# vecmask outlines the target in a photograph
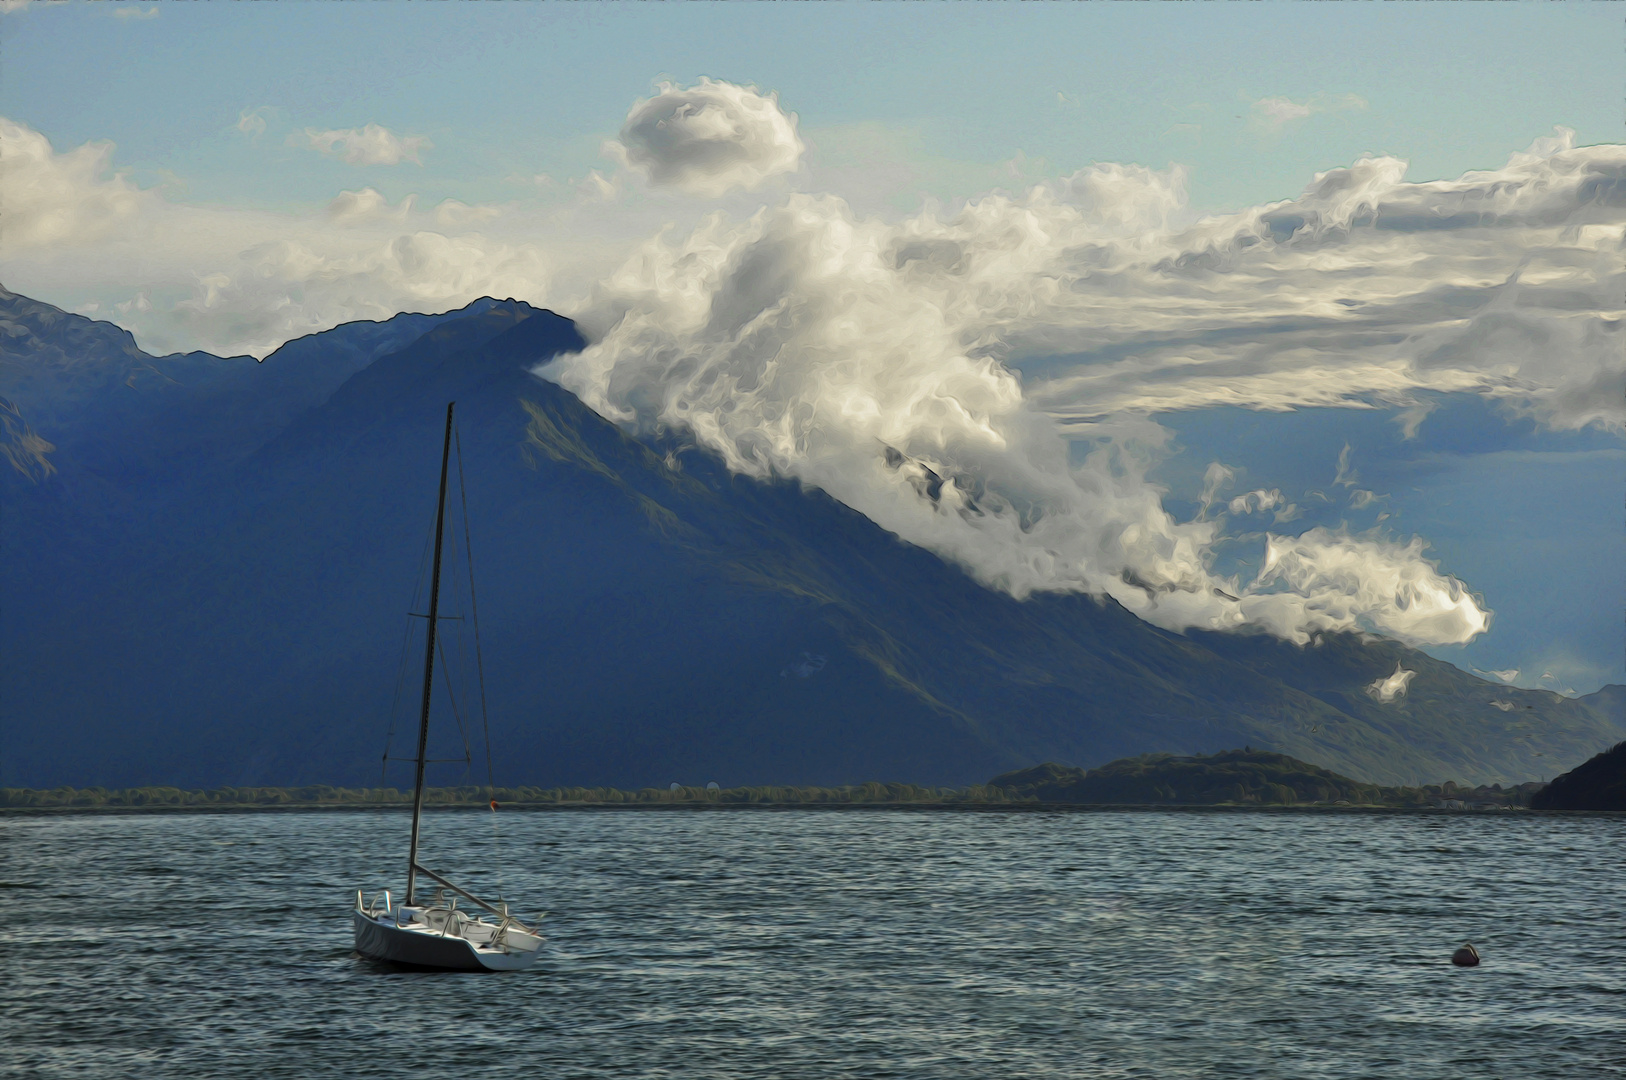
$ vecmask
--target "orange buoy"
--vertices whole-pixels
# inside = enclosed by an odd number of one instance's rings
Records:
[[[498,808],[498,802],[493,798],[490,802],[490,809],[495,812]]]
[[[1451,961],[1453,965],[1461,967],[1471,967],[1480,965],[1480,957],[1475,947],[1470,942],[1463,945],[1452,954]]]

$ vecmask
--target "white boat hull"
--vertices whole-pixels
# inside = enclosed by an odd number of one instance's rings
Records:
[[[459,925],[437,927],[423,920],[423,909],[401,908],[389,913],[370,914],[362,909],[353,910],[356,952],[370,958],[413,967],[471,971],[523,970],[540,957],[541,938],[512,928],[498,934],[496,925],[472,921]]]

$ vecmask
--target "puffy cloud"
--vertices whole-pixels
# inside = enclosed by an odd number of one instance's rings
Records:
[[[26,126],[0,117],[0,204],[5,208],[0,230],[9,257],[40,249],[80,246],[107,239],[137,225],[143,214],[156,206],[157,196],[134,185],[125,175],[111,172],[112,143],[90,143],[58,155],[44,135]]]
[[[1490,627],[1490,615],[1459,579],[1440,574],[1436,566],[1423,557],[1424,540],[1413,537],[1406,545],[1380,537],[1355,537],[1318,526],[1296,537],[1268,536],[1263,567],[1240,605],[1251,620],[1287,637],[1298,631],[1363,626],[1410,643],[1465,643]],[[1258,595],[1274,588],[1284,591],[1265,598]],[[1303,603],[1279,603],[1284,598],[1299,598]]]
[[[1041,190],[1022,202],[998,196],[966,207],[951,221],[925,214],[896,225],[857,219],[839,198],[795,195],[740,224],[715,214],[684,238],[659,237],[602,282],[580,319],[594,345],[542,369],[607,417],[646,429],[677,429],[720,454],[733,471],[761,477],[781,474],[820,488],[907,540],[936,551],[987,584],[1021,597],[1040,589],[1107,594],[1153,623],[1173,628],[1259,626],[1301,642],[1320,630],[1361,627],[1417,642],[1461,642],[1484,630],[1489,618],[1464,587],[1423,560],[1420,539],[1407,544],[1313,530],[1298,538],[1268,537],[1263,571],[1249,583],[1208,570],[1218,526],[1208,521],[1175,522],[1146,472],[1162,449],[1156,424],[1118,424],[1075,466],[1055,423],[1028,402],[1020,381],[999,359],[1003,328],[1032,325],[1070,302],[1070,283],[1057,281],[1058,224],[1087,235],[1083,211]],[[1211,501],[1231,472],[1211,468]]]
[[[395,165],[406,159],[421,165],[420,151],[433,147],[432,142],[426,136],[416,135],[401,138],[376,123],[369,123],[364,128],[320,131],[308,127],[303,134],[303,140],[308,147],[325,155],[339,157],[351,165]],[[300,136],[291,136],[290,141],[298,143]]]
[[[1391,703],[1406,694],[1409,683],[1417,672],[1404,669],[1397,663],[1396,671],[1389,677],[1376,680],[1368,686],[1367,692],[1384,704]]]
[[[703,78],[695,86],[683,88],[664,82],[655,97],[637,102],[629,112],[616,143],[607,144],[606,149],[657,186],[671,186],[694,195],[717,197],[735,189],[755,190],[771,177],[796,171],[804,146],[797,132],[797,117],[781,111],[775,93],[762,94],[754,88]]]
[[[100,142],[57,154],[43,136],[22,124],[0,119],[0,234],[8,259],[8,284],[55,275],[75,287],[84,282],[107,282],[100,299],[73,305],[82,312],[116,320],[152,351],[203,348],[221,354],[266,354],[290,338],[355,319],[388,317],[403,310],[446,310],[488,294],[548,303],[560,280],[560,259],[574,259],[596,274],[595,251],[572,250],[533,217],[521,236],[490,236],[478,230],[500,210],[445,201],[431,211],[420,210],[410,194],[392,205],[373,187],[341,192],[327,205],[309,213],[247,212],[172,203],[155,191],[144,191],[110,168],[113,146]],[[122,298],[109,291],[133,289]]]
[[[535,246],[506,245],[477,235],[453,237],[421,229],[367,240],[356,246],[323,244],[318,237],[272,240],[253,245],[217,271],[200,276],[192,296],[176,305],[175,315],[200,335],[232,343],[262,356],[285,340],[359,318],[385,319],[403,310],[442,311],[485,295],[541,298],[549,290],[549,263]]]
[[[343,191],[327,205],[328,218],[338,224],[372,223],[385,221],[402,223],[412,211],[417,197],[409,195],[394,207],[390,206],[384,196],[369,186],[358,191]]]

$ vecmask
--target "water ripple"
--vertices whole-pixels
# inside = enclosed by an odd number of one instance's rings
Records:
[[[4,978],[0,983],[0,1075],[38,1077],[370,1077],[452,1069],[485,1077],[886,1078],[1394,1078],[1626,1077],[1626,935],[1622,935],[1626,818],[1608,817],[1123,813],[744,812],[740,813],[443,812],[426,819],[428,861],[478,891],[517,897],[524,911],[548,909],[546,957],[529,973],[487,976],[398,972],[351,955],[348,909],[356,887],[400,889],[407,822],[399,812],[43,816],[0,819]],[[1486,957],[1480,969],[1452,969],[1449,952],[1472,939]]]

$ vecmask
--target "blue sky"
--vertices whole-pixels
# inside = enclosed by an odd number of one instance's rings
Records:
[[[151,180],[175,174],[194,199],[279,205],[326,198],[357,179],[352,168],[246,145],[235,128],[242,110],[265,108],[274,130],[379,125],[431,137],[438,151],[404,177],[371,171],[391,197],[498,199],[509,174],[577,176],[603,164],[598,151],[634,101],[662,79],[686,84],[703,75],[775,89],[812,141],[846,146],[870,125],[901,133],[897,153],[915,160],[923,190],[945,198],[982,192],[1018,152],[1059,174],[1095,161],[1190,165],[1195,208],[1228,209],[1295,196],[1312,173],[1372,152],[1407,157],[1415,181],[1493,166],[1558,123],[1575,129],[1581,145],[1620,138],[1620,12],[1605,4],[1393,5],[965,5],[922,9],[901,5],[572,5],[568,4],[154,5],[46,2],[6,14],[0,92],[8,115],[48,134],[61,148],[108,138],[119,145],[118,163]],[[1317,113],[1277,134],[1257,129],[1250,106],[1273,96],[1300,102],[1352,94],[1366,105]]]
[[[1467,667],[1519,672],[1518,683],[1582,691],[1624,680],[1622,504],[1626,473],[1620,353],[1622,17],[1613,4],[913,5],[179,4],[67,2],[7,5],[0,14],[0,80],[10,233],[0,273],[9,288],[129,327],[147,349],[265,353],[282,340],[351,318],[454,307],[487,291],[556,307],[604,338],[578,365],[551,374],[624,423],[668,422],[648,401],[680,412],[742,470],[771,469],[814,483],[998,587],[1121,590],[1124,579],[1167,584],[1140,613],[1168,625],[1225,625],[1239,613],[1189,599],[1249,589],[1247,615],[1286,632],[1324,620],[1397,633]],[[1010,511],[953,524],[896,498],[894,477],[848,459],[881,438]],[[671,156],[660,132],[677,107],[738,120],[727,165]],[[695,314],[741,303],[798,314],[770,340],[778,374],[764,390],[760,357]],[[734,398],[714,401],[647,357],[652,340],[733,381]],[[729,269],[753,251],[782,268],[773,298],[755,297]],[[1266,533],[1301,541],[1270,581],[1260,579]],[[1278,493],[1277,509],[1222,510],[1249,491]],[[673,290],[674,268],[703,265],[695,295]],[[1057,487],[1055,439],[1082,472]],[[958,402],[958,420],[920,411],[926,399]],[[809,428],[785,434],[783,417],[807,415]],[[1477,600],[1449,599],[1453,577]]]

